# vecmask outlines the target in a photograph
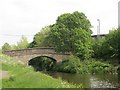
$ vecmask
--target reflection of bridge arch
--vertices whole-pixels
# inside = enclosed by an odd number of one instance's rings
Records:
[[[43,56],[49,57],[54,59],[58,62],[60,62],[65,59],[70,55],[68,54],[58,53],[54,51],[54,48],[29,48],[31,49],[27,49],[15,50],[5,51],[4,54],[8,55],[16,59],[20,60],[26,64],[28,64],[29,60],[31,60],[31,59],[36,57]]]

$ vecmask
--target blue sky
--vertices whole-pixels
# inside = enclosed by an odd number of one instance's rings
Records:
[[[100,19],[101,23],[101,34],[106,33],[107,33],[113,28],[117,28],[118,24],[118,1],[120,0],[0,0],[0,13],[1,11],[0,18],[0,46],[1,46],[6,42],[8,42],[10,44],[16,44],[20,39],[22,34],[23,35],[27,35],[29,42],[31,42],[34,35],[42,29],[40,28],[46,27],[44,26],[50,25],[55,23],[58,16],[64,13],[71,13],[75,11],[83,12],[87,16],[91,23],[93,27],[92,30],[93,30],[93,34],[96,34],[97,32],[97,26],[98,24],[97,19]]]

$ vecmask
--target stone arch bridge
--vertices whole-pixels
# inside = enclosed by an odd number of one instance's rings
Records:
[[[4,54],[12,57],[18,60],[20,60],[26,64],[28,64],[28,62],[32,59],[36,57],[43,57],[54,58],[52,59],[56,60],[57,64],[58,63],[67,58],[70,54],[68,53],[64,54],[66,53],[62,54],[64,53],[59,53],[55,52],[54,48],[48,48],[44,47],[46,48],[30,48],[26,49],[14,50],[5,51]]]

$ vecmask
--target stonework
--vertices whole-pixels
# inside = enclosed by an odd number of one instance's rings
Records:
[[[44,56],[45,57],[54,58],[52,59],[56,60],[57,64],[58,63],[65,59],[70,55],[68,54],[64,54],[55,52],[54,48],[30,48],[32,49],[28,49],[14,50],[6,51],[3,53],[14,58],[18,60],[20,60],[26,64],[28,64],[28,62],[32,59],[36,57]]]

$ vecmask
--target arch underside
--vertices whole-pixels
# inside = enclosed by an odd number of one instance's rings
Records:
[[[28,60],[30,60],[37,57],[46,57],[54,60],[57,61],[56,57],[54,56],[56,55],[48,54],[38,54],[36,55],[30,55],[30,59]]]
[[[39,58],[43,57],[48,58],[54,61],[55,62],[57,62],[57,60],[52,57],[46,56],[42,56],[44,55],[40,56],[37,56],[29,60],[29,61],[35,59],[35,58]]]
[[[54,58],[47,56],[39,56],[35,57],[30,60],[29,59],[28,65],[32,66],[33,67],[35,71],[49,71],[53,69],[54,65],[56,65],[57,60],[54,59]]]

